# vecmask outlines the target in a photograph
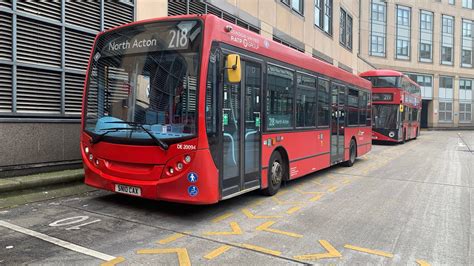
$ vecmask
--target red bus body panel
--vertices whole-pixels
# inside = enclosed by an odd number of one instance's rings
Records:
[[[121,26],[110,30],[143,23],[194,18],[204,21],[203,38],[198,90],[198,128],[196,138],[182,143],[170,145],[166,152],[157,146],[136,146],[102,142],[93,145],[89,144],[91,137],[83,131],[81,135],[81,147],[84,164],[86,184],[99,188],[114,191],[117,184],[140,187],[144,198],[195,204],[210,204],[221,200],[219,177],[219,172],[210,153],[205,125],[205,81],[207,77],[208,60],[212,42],[218,41],[315,72],[353,84],[370,92],[371,87],[370,82],[351,74],[332,65],[323,62],[254,33],[211,15],[196,16],[186,15],[140,21]],[[273,151],[278,148],[285,149],[290,163],[290,179],[294,179],[330,166],[330,128],[281,133],[262,133],[261,163],[262,167],[260,187],[265,189],[268,185],[267,175],[269,159]],[[357,143],[357,155],[361,156],[371,150],[371,127],[345,128],[345,148],[353,137]],[[180,172],[170,176],[167,169],[186,155],[191,155],[192,161]],[[200,176],[195,184],[199,189],[199,194],[193,197],[189,195],[187,189],[190,184],[186,175],[191,171]],[[90,160],[84,150],[86,146],[98,161]],[[180,144],[195,147],[190,150],[177,149]],[[271,146],[264,144],[267,139],[275,139]],[[226,32],[225,27],[230,25],[234,29],[230,32]],[[349,152],[346,148],[344,159],[349,160]],[[86,100],[87,75],[83,99]],[[84,116],[81,126],[84,130]],[[83,115],[86,110],[83,104]]]

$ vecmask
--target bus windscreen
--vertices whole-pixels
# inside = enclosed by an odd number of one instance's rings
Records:
[[[129,142],[134,143],[142,142],[151,143],[152,139],[166,142],[195,136],[197,129],[197,95],[202,29],[201,23],[196,20],[157,22],[148,24],[131,26],[105,33],[98,38],[92,56],[86,90],[85,130],[94,136],[106,136],[110,140],[119,139],[123,143]]]
[[[373,105],[374,127],[374,128],[379,129],[396,129],[397,127],[398,115],[399,106],[390,104],[391,105]]]

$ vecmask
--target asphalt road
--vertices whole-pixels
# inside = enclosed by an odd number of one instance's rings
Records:
[[[355,264],[462,265],[474,264],[472,249],[473,202],[474,157],[456,131],[422,132],[422,136],[403,145],[376,145],[370,154],[358,159],[352,169],[339,166],[287,183],[277,196],[267,197],[252,193],[209,206],[190,206],[145,200],[101,191],[0,210],[0,265],[37,264],[99,265],[105,262],[125,264],[207,265],[240,264],[260,265],[301,264]],[[461,136],[474,149],[474,131],[463,131]]]

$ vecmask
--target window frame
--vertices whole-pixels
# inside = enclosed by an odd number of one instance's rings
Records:
[[[369,21],[370,25],[370,33],[368,43],[369,54],[370,56],[386,58],[387,54],[386,44],[387,44],[387,2],[376,2],[375,0],[371,0],[370,5],[370,17]],[[383,32],[374,32],[374,24],[381,24],[378,26],[383,26]],[[382,51],[378,51],[380,47],[382,47]],[[375,43],[376,45],[374,50],[373,44]],[[376,42],[372,42],[375,38]],[[382,40],[382,43],[379,41]]]
[[[395,9],[396,19],[396,27],[395,50],[395,59],[399,60],[410,61],[411,59],[411,45],[412,45],[411,41],[412,19],[412,8],[407,6],[401,5],[396,5]],[[406,42],[407,44],[407,53],[406,55],[398,53],[399,49],[399,41],[403,43]],[[402,11],[402,14],[405,13],[407,14],[406,21],[407,21],[406,26],[404,22],[404,24],[399,24],[400,19],[399,18],[399,11]],[[399,30],[405,30],[408,29],[408,37],[403,36],[400,40],[400,36]],[[402,22],[404,21],[405,17],[402,15]],[[403,52],[403,47],[402,50]]]

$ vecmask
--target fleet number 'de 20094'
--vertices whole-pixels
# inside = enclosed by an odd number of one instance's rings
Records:
[[[196,145],[184,144],[177,144],[177,149],[182,150],[196,150]]]

